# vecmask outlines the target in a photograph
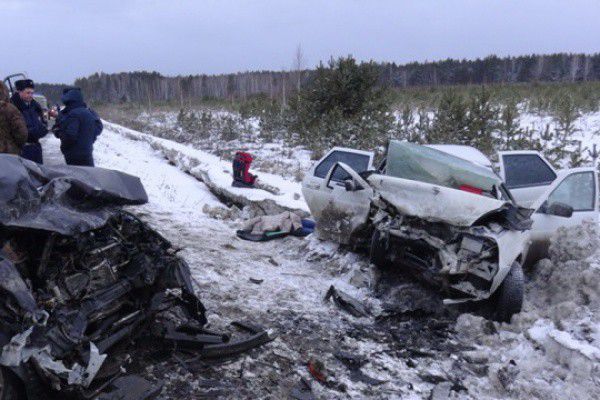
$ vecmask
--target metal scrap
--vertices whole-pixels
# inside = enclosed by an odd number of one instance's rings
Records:
[[[365,307],[356,299],[349,295],[344,292],[337,289],[332,285],[331,285],[326,294],[324,300],[325,301],[329,300],[329,298],[332,298],[335,304],[340,308],[344,310],[352,315],[356,317],[364,317],[369,316],[369,313]]]
[[[365,374],[361,369],[362,366],[367,363],[367,358],[359,355],[354,354],[343,351],[338,351],[333,355],[344,364],[351,372],[350,379],[354,381],[359,381],[365,383],[369,385],[379,385],[384,383],[388,381],[386,381],[373,378]]]
[[[74,365],[68,376],[68,384],[71,385],[76,384],[88,388],[103,364],[107,356],[106,354],[100,354],[98,348],[90,341],[89,361],[86,368],[77,364]]]
[[[4,346],[0,358],[0,364],[5,366],[14,367],[18,366],[22,362],[23,358],[22,354],[23,350],[26,345],[27,341],[33,330],[32,326],[25,331],[12,337],[9,343]]]
[[[110,391],[104,393],[97,397],[97,400],[143,400],[156,398],[162,389],[162,383],[154,384],[138,376],[133,375],[118,378],[111,384]]]
[[[200,358],[230,357],[267,343],[275,338],[272,333],[263,329],[250,331],[250,335],[230,342],[229,335],[203,329],[206,323],[205,310],[194,291],[189,267],[164,238],[135,216],[123,211],[112,211],[112,215],[100,228],[72,235],[28,229],[11,231],[9,237],[17,252],[27,255],[18,266],[0,254],[0,291],[7,300],[0,305],[0,333],[7,338],[0,357],[0,366],[26,372],[21,374],[27,387],[35,389],[36,396],[47,397],[60,393],[60,397],[140,400],[154,396],[160,389],[138,377],[119,376],[119,369],[96,380],[103,366],[112,357],[118,358],[118,350],[140,337],[172,344],[172,350],[185,349],[196,352]],[[46,243],[40,248],[36,243]]]

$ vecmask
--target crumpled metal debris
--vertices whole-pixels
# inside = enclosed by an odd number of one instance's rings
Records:
[[[5,345],[2,351],[0,358],[0,364],[6,366],[11,367],[15,367],[19,365],[24,357],[23,357],[22,353],[27,341],[33,330],[32,326],[25,331],[12,337],[9,343]]]
[[[142,204],[147,202],[148,197],[139,178],[117,171],[99,168],[85,168],[65,165],[57,166],[40,165],[20,157],[0,153],[0,226],[18,228],[42,229],[68,235],[102,227],[111,215],[110,207],[128,204]]]
[[[158,393],[155,385],[135,376],[120,376],[124,371],[117,369],[107,374],[102,366],[122,353],[133,339],[141,338],[173,345],[172,349],[194,350],[201,358],[230,357],[266,343],[275,337],[267,330],[252,331],[249,337],[229,341],[229,335],[204,330],[206,322],[205,308],[194,292],[189,267],[167,240],[134,215],[114,209],[105,224],[96,229],[74,234],[65,235],[57,231],[30,229],[0,229],[2,236],[16,253],[25,255],[16,265],[0,253],[0,292],[5,301],[0,304],[0,340],[3,347],[0,362],[1,368],[10,368],[23,380],[30,396],[46,396],[59,393],[61,398],[146,399]]]
[[[68,384],[71,385],[76,384],[88,388],[103,364],[107,356],[106,354],[100,354],[98,349],[94,343],[90,342],[89,361],[86,368],[77,364],[74,365],[68,376]]]
[[[325,295],[324,301],[326,301],[330,298],[332,298],[335,304],[340,308],[344,310],[352,315],[356,317],[365,317],[369,315],[369,313],[365,307],[356,299],[349,295],[344,292],[336,289],[332,284]]]
[[[365,383],[369,385],[379,385],[384,383],[388,381],[386,381],[377,379],[369,376],[364,373],[361,368],[367,361],[366,357],[363,357],[359,355],[343,351],[338,351],[334,353],[334,356],[344,364],[351,372],[350,378],[354,381],[359,381]]]
[[[143,400],[155,398],[160,392],[162,388],[162,383],[154,384],[138,376],[128,376],[124,377],[121,377],[112,382],[108,392],[102,394],[97,397],[97,400]]]

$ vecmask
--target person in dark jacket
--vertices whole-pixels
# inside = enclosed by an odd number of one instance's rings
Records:
[[[8,90],[4,84],[0,82],[0,153],[5,153],[17,155],[21,155],[22,149],[28,137],[27,127],[22,115],[16,107],[10,102]]]
[[[47,125],[42,108],[33,98],[34,90],[35,86],[33,81],[29,79],[15,81],[15,86],[16,90],[10,99],[13,104],[22,114],[26,124],[28,133],[27,142],[23,148],[21,156],[37,163],[43,163],[42,148],[39,140],[48,133]]]
[[[54,133],[61,141],[61,150],[68,165],[89,166],[94,167],[93,152],[93,145],[97,137],[102,132],[102,124],[100,119],[94,111],[87,107],[80,89],[78,88],[68,88],[63,91],[61,100],[65,105],[64,109],[60,111],[55,124]]]

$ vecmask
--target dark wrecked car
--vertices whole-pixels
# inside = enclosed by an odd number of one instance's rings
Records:
[[[205,330],[205,309],[193,290],[189,268],[168,241],[135,216],[118,207],[127,204],[141,204],[147,201],[147,195],[139,179],[120,172],[96,168],[60,166],[56,167],[42,166],[14,156],[0,154],[0,292],[2,296],[0,307],[0,399],[25,398],[61,398],[144,399],[157,395],[162,388],[138,376],[125,374],[132,340],[145,338],[193,350],[206,358],[232,355],[270,340],[268,333],[256,331],[246,340],[228,342],[228,336]]]
[[[390,141],[386,161],[377,169],[372,168],[373,153],[336,147],[312,167],[303,183],[303,194],[316,221],[319,237],[351,245],[365,245],[370,248],[371,260],[376,265],[398,268],[440,288],[445,295],[445,303],[460,303],[485,301],[489,317],[509,322],[511,316],[521,310],[523,298],[523,278],[521,264],[526,255],[531,224],[531,211],[517,206],[499,177],[490,170],[465,160],[428,147],[397,141]]]

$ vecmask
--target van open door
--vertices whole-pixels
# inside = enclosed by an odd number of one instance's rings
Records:
[[[549,162],[537,151],[504,151],[499,152],[500,174],[507,187],[518,204],[525,207],[530,207],[534,201],[538,199],[557,178],[557,172]]]

